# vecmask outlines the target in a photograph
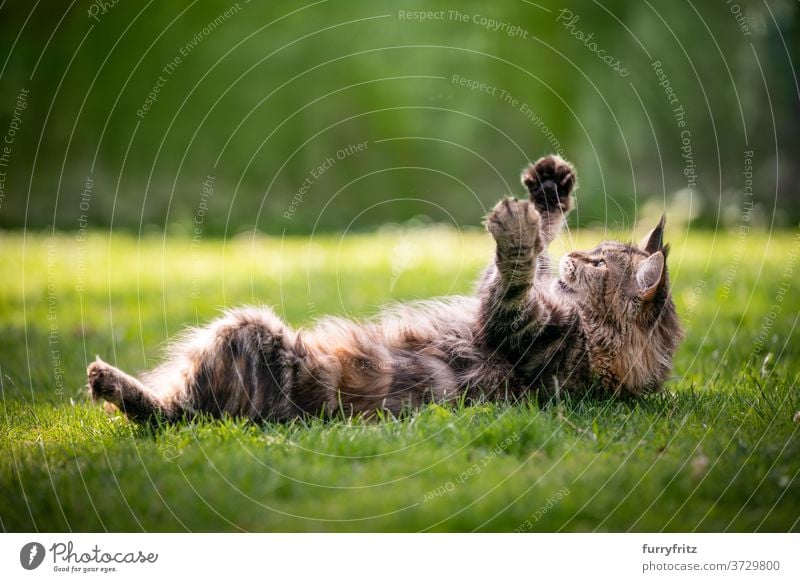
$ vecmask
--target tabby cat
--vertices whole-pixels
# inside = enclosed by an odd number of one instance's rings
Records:
[[[406,408],[463,397],[469,400],[514,397],[536,392],[548,398],[560,390],[578,395],[594,387],[607,394],[638,395],[658,390],[670,372],[672,357],[683,335],[670,294],[666,263],[668,247],[663,244],[664,218],[639,245],[605,241],[590,251],[570,253],[559,261],[560,278],[554,278],[545,249],[557,235],[572,207],[576,175],[572,166],[558,156],[546,156],[524,170],[521,180],[529,193],[529,200],[506,198],[496,205],[484,222],[497,244],[494,259],[479,281],[475,297],[451,297],[392,308],[374,320],[362,323],[330,317],[308,330],[293,330],[266,307],[233,309],[204,328],[193,329],[171,347],[167,362],[137,379],[98,359],[87,368],[91,396],[111,402],[135,421],[174,420],[200,413],[275,421],[310,415],[369,415],[379,409],[397,413]]]

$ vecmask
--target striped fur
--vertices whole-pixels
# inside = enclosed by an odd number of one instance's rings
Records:
[[[670,296],[665,261],[667,250],[662,244],[663,222],[638,246],[609,241],[588,252],[575,252],[562,259],[559,279],[553,279],[545,247],[555,238],[573,204],[574,169],[563,159],[550,155],[529,166],[522,176],[529,200],[502,199],[485,220],[496,243],[495,259],[480,279],[475,296],[450,298],[397,306],[367,323],[329,317],[310,330],[295,331],[279,319],[269,307],[249,307],[232,310],[206,327],[193,329],[172,345],[166,363],[137,379],[98,359],[87,369],[92,396],[115,404],[134,420],[147,421],[157,417],[170,421],[199,413],[279,421],[311,415],[369,415],[380,409],[397,413],[410,407],[462,397],[469,399],[523,396],[533,390],[549,396],[560,390],[578,394],[595,385],[612,394],[641,394],[659,389],[669,373],[672,357],[682,334]]]

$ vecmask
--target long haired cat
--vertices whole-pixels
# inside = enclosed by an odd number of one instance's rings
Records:
[[[87,368],[91,396],[113,403],[132,419],[142,422],[156,418],[172,421],[199,413],[282,421],[305,415],[368,414],[381,409],[397,413],[406,407],[461,397],[495,399],[537,392],[548,396],[561,389],[577,395],[594,386],[610,394],[638,395],[658,390],[668,375],[682,332],[670,294],[666,263],[668,248],[663,243],[664,218],[639,245],[607,241],[586,252],[571,252],[560,260],[560,277],[554,279],[545,249],[558,233],[572,207],[576,174],[570,163],[550,155],[529,166],[521,175],[530,199],[505,198],[496,205],[484,222],[496,243],[495,259],[480,279],[475,296],[434,300],[392,308],[374,320],[360,323],[338,318],[325,319],[310,330],[293,330],[266,307],[234,309],[204,328],[193,329],[171,347],[168,361],[137,379],[98,359]]]

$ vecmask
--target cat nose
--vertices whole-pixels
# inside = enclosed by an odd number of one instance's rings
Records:
[[[581,259],[583,258],[583,254],[579,252],[575,251],[577,252],[571,252],[567,255],[571,258],[576,259]]]

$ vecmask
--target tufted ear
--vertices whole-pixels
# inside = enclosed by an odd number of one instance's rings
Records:
[[[662,216],[658,224],[640,243],[640,248],[649,254],[652,254],[663,249],[664,248],[663,241],[663,234],[665,223],[665,215]]]
[[[663,278],[664,264],[664,256],[659,250],[640,263],[637,269],[636,278],[639,296],[645,299],[651,299],[655,294]]]

